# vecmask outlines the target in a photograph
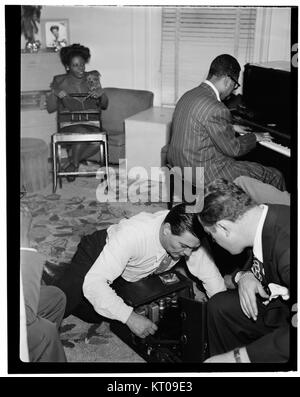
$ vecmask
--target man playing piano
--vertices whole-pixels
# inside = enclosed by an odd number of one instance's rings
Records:
[[[224,178],[231,181],[240,176],[248,176],[274,186],[280,190],[285,190],[285,182],[281,172],[274,168],[264,166],[258,163],[234,160],[255,148],[257,142],[271,141],[270,133],[255,132],[237,136],[233,127],[230,110],[221,102],[240,86],[238,82],[241,67],[237,60],[228,54],[224,54],[215,58],[210,67],[207,79],[199,86],[185,93],[178,102],[173,115],[172,126],[172,134],[167,155],[168,161],[172,166],[187,167],[204,167],[205,185],[218,178]]]

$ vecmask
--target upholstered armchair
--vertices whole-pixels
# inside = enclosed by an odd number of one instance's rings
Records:
[[[109,163],[118,164],[119,159],[125,158],[125,135],[124,120],[129,117],[134,115],[153,106],[153,93],[149,91],[143,90],[128,89],[108,87],[104,89],[109,101],[108,108],[102,112],[102,121],[103,129],[108,132],[108,139]]]

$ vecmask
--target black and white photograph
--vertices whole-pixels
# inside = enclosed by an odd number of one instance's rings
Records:
[[[69,42],[68,33],[68,20],[53,19],[49,20],[41,20],[41,24],[43,32],[45,39],[45,47],[49,49],[55,48],[59,50],[62,46],[66,46]]]
[[[6,25],[13,10],[21,17],[20,64],[20,125],[13,138],[7,124],[7,151],[16,156],[14,143],[19,136],[20,179],[8,182],[7,219],[16,212],[11,191],[17,192],[17,211],[20,217],[15,227],[8,221],[7,231],[8,257],[8,308],[12,307],[8,321],[8,372],[13,373],[175,373],[249,372],[290,374],[297,370],[297,211],[298,7],[293,5],[161,5],[105,5],[34,5],[6,6]],[[132,391],[142,395],[142,385],[127,386],[120,379],[107,385],[107,391]],[[159,385],[166,391],[193,390],[188,377],[180,382]],[[19,229],[20,233],[20,252],[14,238]],[[14,101],[7,89],[7,101]],[[17,284],[20,300],[15,298]]]

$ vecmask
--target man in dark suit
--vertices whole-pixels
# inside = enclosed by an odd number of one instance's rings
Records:
[[[20,337],[21,357],[24,361],[37,362],[66,362],[66,358],[64,349],[61,343],[58,330],[61,324],[66,306],[66,299],[65,295],[59,288],[52,286],[41,285],[41,280],[45,258],[34,249],[30,247],[30,230],[32,218],[30,212],[27,207],[21,205],[20,232],[20,236],[21,250],[20,254],[21,288],[21,299],[24,305],[21,309],[20,318],[22,329],[26,335],[21,332]],[[26,327],[22,320],[26,321]],[[25,319],[23,311],[25,311]]]
[[[212,297],[208,303],[208,324],[209,346],[211,357],[206,362],[262,362],[269,363],[286,362],[289,358],[290,311],[289,302],[290,274],[290,207],[282,205],[259,205],[255,202],[238,186],[223,179],[219,179],[207,186],[204,201],[204,206],[199,217],[204,228],[213,238],[217,243],[233,255],[241,253],[246,247],[252,247],[252,256],[242,271],[238,271],[232,276],[236,289],[218,293]]]
[[[205,185],[217,178],[224,178],[231,181],[242,175],[251,177],[274,186],[280,190],[285,190],[285,183],[282,174],[274,168],[265,167],[258,163],[243,161],[236,161],[235,159],[251,151],[259,141],[269,141],[272,137],[267,133],[249,133],[242,136],[236,137],[232,123],[230,110],[221,102],[227,97],[239,86],[238,82],[240,70],[240,66],[236,59],[229,55],[223,54],[214,59],[211,65],[207,79],[199,86],[185,93],[179,100],[174,111],[172,123],[172,133],[167,155],[167,159],[171,166],[186,167],[203,167]],[[195,175],[193,175],[193,184],[196,184]]]

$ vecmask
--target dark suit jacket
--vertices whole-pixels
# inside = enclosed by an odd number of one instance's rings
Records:
[[[208,84],[202,83],[201,85],[189,91],[182,96],[177,104],[173,115],[172,126],[172,133],[167,156],[169,162],[172,166],[187,167],[204,167],[205,183],[208,183],[216,178],[221,177],[231,180],[235,179],[239,174],[232,175],[235,162],[234,158],[245,154],[255,147],[256,143],[256,138],[254,134],[247,134],[243,136],[236,137],[231,121],[231,115],[229,110],[223,103],[218,100],[214,91]]]
[[[40,297],[41,280],[43,268],[45,262],[45,258],[39,253],[25,250],[21,250],[20,261],[21,272],[22,278],[24,298],[26,313],[27,326],[31,324],[35,321],[37,316]]]
[[[263,263],[267,283],[275,283],[290,288],[290,207],[282,205],[269,205],[267,216],[265,220],[262,233]],[[276,299],[267,306],[264,314],[264,320],[265,324],[274,326],[274,331],[265,335],[246,347],[251,361],[256,362],[284,362],[288,360],[289,356],[289,336],[290,332],[289,317],[290,309],[289,301],[286,302]]]

